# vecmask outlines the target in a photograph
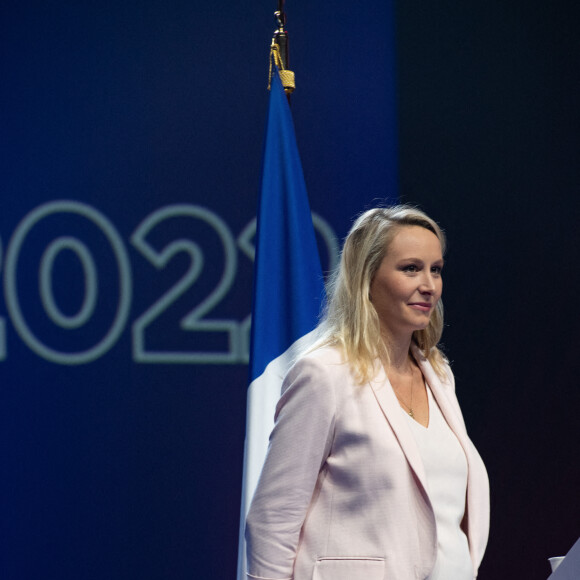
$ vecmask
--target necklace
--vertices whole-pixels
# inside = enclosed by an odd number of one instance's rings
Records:
[[[415,373],[412,371],[411,377],[410,396],[410,404],[405,403],[400,396],[397,390],[394,389],[396,397],[401,405],[410,417],[414,419],[413,402],[413,397],[414,377]]]

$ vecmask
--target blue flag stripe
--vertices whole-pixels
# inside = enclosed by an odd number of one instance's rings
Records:
[[[292,343],[315,327],[324,297],[324,283],[302,168],[298,152],[290,109],[278,74],[273,74],[264,148],[257,227],[252,318],[250,380],[262,374],[267,364],[285,351]]]

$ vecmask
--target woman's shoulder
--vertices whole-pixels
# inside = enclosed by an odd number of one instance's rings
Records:
[[[325,345],[313,349],[307,352],[298,358],[288,373],[291,377],[293,375],[307,373],[319,375],[331,375],[350,373],[350,367],[341,348],[337,346]]]
[[[324,345],[315,348],[305,354],[302,358],[305,359],[320,361],[321,364],[346,364],[346,359],[343,350],[339,345]]]
[[[308,352],[298,358],[285,376],[282,386],[280,399],[278,405],[278,410],[287,404],[289,400],[299,398],[308,400],[308,404],[326,408],[334,408],[344,389],[343,387],[351,382],[349,378],[350,368],[344,361],[339,349],[332,347],[324,346]]]
[[[350,373],[352,366],[343,348],[339,345],[325,345],[317,347],[306,353],[297,362],[297,364],[308,365],[314,365],[325,369],[329,372]]]

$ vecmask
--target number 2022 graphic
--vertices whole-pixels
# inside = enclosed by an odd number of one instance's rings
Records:
[[[125,243],[113,223],[100,211],[85,203],[72,200],[56,200],[40,205],[25,216],[16,228],[4,254],[0,242],[0,265],[4,271],[4,294],[8,316],[22,341],[39,356],[56,364],[69,365],[85,364],[97,360],[114,346],[127,326],[135,291],[131,262]],[[249,267],[254,258],[255,218],[250,221],[236,238],[224,220],[210,209],[195,204],[174,204],[157,209],[140,223],[130,237],[131,244],[146,262],[160,273],[171,267],[172,262],[181,260],[184,272],[131,322],[132,358],[137,363],[190,364],[231,364],[248,363],[250,314],[239,320],[232,317],[217,318],[211,315],[229,294],[239,268],[238,255],[242,251]],[[220,338],[224,346],[216,347],[213,341],[199,341],[191,348],[184,349],[164,344],[154,336],[162,319],[174,320],[169,314],[176,303],[188,296],[196,286],[203,286],[203,296],[198,296],[177,322],[180,332]],[[329,269],[335,265],[338,255],[337,239],[330,225],[320,216],[313,214],[314,227],[326,247]],[[0,360],[7,359],[6,320],[0,316]],[[69,265],[74,262],[73,274],[68,268],[64,295],[57,282],[63,273],[63,260],[67,255]],[[175,233],[188,232],[173,239],[167,238],[168,224],[180,222],[188,225]],[[208,239],[213,240],[211,256],[205,251]],[[210,271],[214,272],[210,281],[202,284]],[[59,229],[71,230],[67,235],[60,235]]]

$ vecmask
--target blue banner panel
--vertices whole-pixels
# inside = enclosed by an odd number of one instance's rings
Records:
[[[276,5],[255,1],[231,4],[174,0],[133,2],[18,2],[4,1],[0,23],[0,116],[0,273],[4,290],[0,310],[1,555],[0,577],[8,579],[85,579],[231,578],[235,577],[245,417],[255,219],[267,102],[268,54]],[[324,270],[331,268],[351,217],[378,198],[397,196],[392,3],[353,4],[342,0],[332,6],[288,4],[287,11],[297,89],[291,101]]]

